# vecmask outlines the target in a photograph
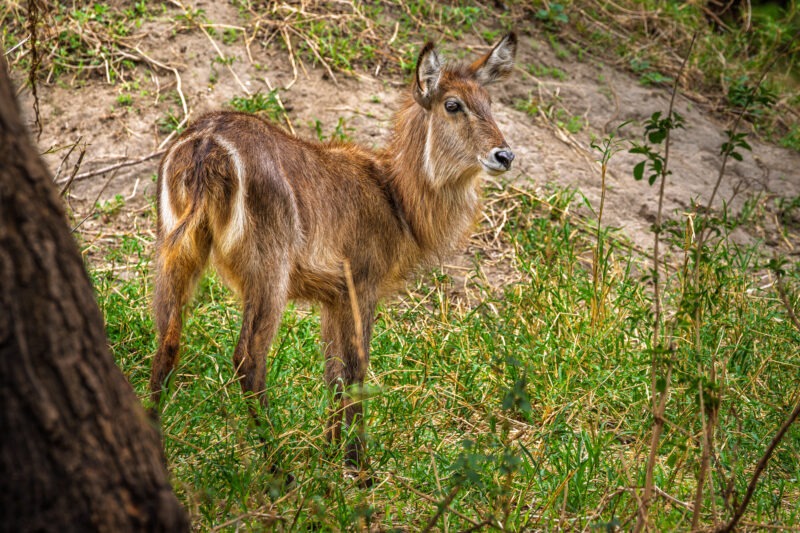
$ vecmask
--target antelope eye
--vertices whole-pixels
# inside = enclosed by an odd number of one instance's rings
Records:
[[[448,113],[455,113],[461,110],[462,109],[461,105],[458,101],[452,100],[447,100],[444,105],[445,108]]]

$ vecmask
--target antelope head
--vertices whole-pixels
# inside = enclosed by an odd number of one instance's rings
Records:
[[[508,77],[512,71],[517,45],[517,37],[513,32],[504,37],[485,55],[469,65],[444,63],[432,43],[428,43],[421,51],[417,64],[413,93],[415,101],[425,110],[427,127],[423,159],[423,170],[433,185],[439,187],[473,177],[482,170],[491,175],[498,175],[510,169],[514,156],[493,118],[491,111],[491,98],[485,87]]]

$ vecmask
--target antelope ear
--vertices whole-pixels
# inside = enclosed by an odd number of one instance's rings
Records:
[[[416,102],[426,109],[430,109],[432,96],[436,90],[443,65],[442,61],[432,42],[428,42],[421,51],[417,62],[413,95]]]
[[[494,47],[489,53],[472,63],[470,67],[474,74],[477,81],[483,85],[488,85],[507,78],[512,73],[517,47],[517,38],[516,34],[512,32],[503,37]]]

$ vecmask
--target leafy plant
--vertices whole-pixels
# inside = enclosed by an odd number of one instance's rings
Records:
[[[633,171],[633,177],[638,181],[642,180],[647,172],[648,184],[653,185],[663,172],[671,173],[665,167],[665,156],[646,143],[640,145],[636,145],[629,150],[630,153],[644,155],[645,159],[634,166]],[[654,145],[659,145],[664,142],[670,130],[684,128],[684,118],[674,110],[671,117],[660,118],[663,114],[659,111],[653,113],[650,118],[646,121],[644,130],[646,139]]]
[[[639,75],[639,82],[644,86],[655,85],[670,84],[674,82],[672,78],[661,73],[652,66],[649,60],[635,57],[630,60],[630,66],[633,71]]]
[[[526,65],[526,70],[533,75],[539,77],[550,77],[562,81],[568,79],[567,73],[558,67],[551,67],[541,64],[533,63]]]
[[[248,97],[234,97],[229,101],[229,105],[234,109],[241,112],[264,115],[275,121],[279,121],[286,111],[279,98],[277,88],[266,93],[258,92]]]
[[[540,110],[538,99],[534,97],[533,93],[530,93],[527,99],[516,99],[513,104],[514,108],[527,114],[532,116],[536,116]]]
[[[133,98],[131,94],[127,93],[124,93],[117,96],[116,101],[117,105],[121,107],[129,107],[133,105]]]
[[[789,130],[779,141],[780,145],[800,152],[800,124],[794,124]]]
[[[234,28],[226,28],[223,33],[222,39],[225,44],[229,45],[233,45],[239,40],[240,36],[240,31]]]
[[[354,128],[347,126],[345,119],[339,116],[336,127],[331,135],[331,139],[344,142],[351,140],[351,134],[354,130]]]
[[[777,94],[770,87],[763,83],[754,86],[749,81],[748,76],[740,76],[733,81],[729,87],[727,96],[729,105],[735,109],[747,109],[750,113],[761,115],[770,110],[777,100]]]
[[[107,220],[108,219],[119,213],[125,204],[125,199],[121,194],[116,194],[111,200],[96,202],[95,209],[96,216],[99,216]]]
[[[179,134],[186,127],[181,125],[181,118],[173,112],[172,107],[166,111],[164,115],[157,120],[160,133],[170,133],[176,130]]]
[[[728,156],[738,161],[742,161],[743,157],[738,150],[743,149],[748,151],[752,151],[751,146],[746,141],[747,133],[741,132],[735,133],[731,130],[725,130],[725,133],[728,138],[721,146],[720,154],[724,156]]]
[[[472,307],[453,306],[451,277],[440,274],[414,286],[404,298],[384,307],[376,321],[370,386],[375,389],[367,404],[370,452],[376,472],[392,472],[368,492],[342,477],[341,457],[327,447],[320,425],[330,401],[322,379],[324,363],[319,351],[319,316],[314,310],[289,306],[268,363],[269,424],[255,432],[231,362],[240,324],[235,298],[214,274],[201,280],[196,302],[186,320],[183,355],[175,387],[167,397],[162,418],[166,451],[180,498],[189,504],[196,529],[207,530],[235,521],[243,528],[270,528],[272,515],[286,516],[285,528],[335,530],[369,527],[462,530],[480,526],[522,531],[589,528],[602,524],[630,524],[638,509],[637,497],[627,489],[638,472],[625,453],[648,447],[648,423],[641,413],[648,408],[647,373],[651,292],[648,279],[640,273],[641,260],[610,233],[604,253],[598,256],[606,312],[594,318],[586,307],[596,288],[583,260],[596,250],[596,229],[570,214],[577,212],[575,191],[550,188],[535,192],[514,186],[488,191],[490,203],[509,215],[500,238],[515,252],[508,268],[517,278],[497,288],[479,281],[473,290],[480,297]],[[775,293],[751,274],[758,265],[752,250],[729,245],[706,255],[713,304],[705,313],[701,335],[709,349],[695,354],[691,345],[680,343],[674,357],[677,372],[656,474],[660,489],[676,498],[691,499],[692,475],[700,458],[700,445],[685,433],[700,434],[699,389],[704,389],[704,406],[719,401],[718,460],[721,467],[712,471],[714,485],[744,491],[770,428],[779,426],[793,392],[797,356],[785,351],[800,339]],[[146,234],[102,240],[112,247],[91,270],[115,359],[144,399],[156,337],[149,307],[151,238]],[[798,490],[785,480],[798,437],[793,430],[778,451],[786,465],[764,471],[763,488],[754,492],[750,518],[786,526],[800,518],[791,502]],[[686,523],[686,509],[658,499],[650,513],[654,529],[668,530]],[[691,370],[714,359],[727,371],[724,396]],[[299,480],[294,488],[277,488],[265,463],[276,457]],[[786,285],[794,291],[800,275],[789,263],[782,265]]]
[[[544,23],[545,28],[551,31],[557,30],[559,26],[567,24],[570,21],[563,4],[556,2],[550,2],[546,6],[535,13],[535,17]]]
[[[640,77],[639,80],[642,85],[665,85],[670,84],[674,82],[673,78],[656,71],[644,72]]]
[[[315,119],[314,122],[309,124],[314,132],[316,138],[320,141],[324,141],[328,140],[346,142],[351,140],[351,133],[355,129],[346,125],[346,121],[343,117],[339,117],[336,126],[329,136],[324,134],[322,122],[318,119]]]

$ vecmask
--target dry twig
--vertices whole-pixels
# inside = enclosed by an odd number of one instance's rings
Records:
[[[80,153],[76,162],[73,167],[72,173],[67,181],[64,185],[60,192],[60,196],[64,196],[66,194],[74,180],[81,165],[84,157],[86,153],[86,146],[84,145],[81,149]],[[65,158],[70,157],[69,156],[80,141],[80,140],[74,144]]]
[[[126,167],[136,165],[160,156],[164,154],[166,150],[159,150],[139,158],[125,161],[120,163],[95,170],[82,173],[70,178],[65,178],[56,182],[58,184],[66,183],[68,181],[79,181],[120,169]]]
[[[115,178],[117,174],[115,170],[112,174],[101,188],[93,202],[91,204],[89,213],[77,224],[71,229],[71,232],[74,233],[95,213],[97,203],[102,195],[105,191],[110,183]]]

